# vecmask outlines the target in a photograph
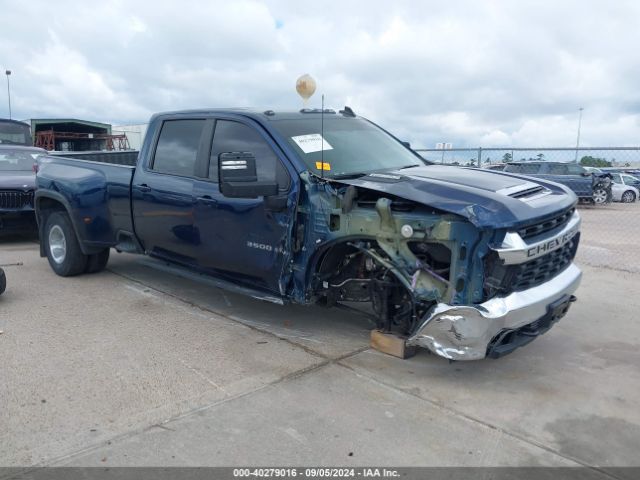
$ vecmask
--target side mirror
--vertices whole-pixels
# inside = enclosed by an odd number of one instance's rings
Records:
[[[411,149],[411,147],[410,142],[402,141],[402,145],[409,149]]]
[[[278,190],[277,182],[260,182],[257,177],[256,162],[255,156],[250,152],[227,152],[219,154],[219,179],[221,192],[224,196],[232,198],[256,198],[260,196],[267,196],[276,195]]]

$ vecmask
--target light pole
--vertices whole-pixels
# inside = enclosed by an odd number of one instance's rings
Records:
[[[585,108],[581,107],[579,109],[579,119],[577,133],[577,138],[575,156],[574,162],[577,163],[578,159],[578,152],[580,139],[581,121],[582,117],[582,113],[584,109]]]
[[[7,79],[7,85],[8,99],[9,115],[9,119],[13,118],[12,117],[11,108],[10,87],[10,76],[12,72],[10,72],[12,71],[7,69],[5,72]]]

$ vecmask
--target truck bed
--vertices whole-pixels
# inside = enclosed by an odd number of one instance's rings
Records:
[[[139,151],[133,150],[128,151],[94,151],[72,152],[50,152],[51,156],[85,160],[101,163],[105,163],[117,165],[122,165],[135,167],[137,162]]]
[[[59,202],[69,207],[66,211],[71,212],[71,219],[86,249],[97,248],[116,245],[121,232],[133,233],[133,225],[131,213],[131,184],[135,170],[135,166],[116,164],[104,160],[117,160],[116,157],[108,156],[99,161],[94,161],[56,156],[41,157],[38,162],[36,202],[40,192],[46,191],[49,196],[55,191],[54,195]]]

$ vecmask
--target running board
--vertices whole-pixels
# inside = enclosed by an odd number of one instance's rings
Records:
[[[139,254],[143,254],[144,250],[137,240],[134,234],[127,232],[122,231],[118,233],[117,239],[118,243],[113,248],[120,253],[122,252],[127,253]]]
[[[225,290],[241,294],[256,299],[284,306],[284,302],[282,298],[261,291],[238,285],[232,282],[207,274],[192,271],[186,267],[168,263],[167,261],[148,257],[145,257],[137,261],[140,263],[151,268],[168,273],[206,285]]]

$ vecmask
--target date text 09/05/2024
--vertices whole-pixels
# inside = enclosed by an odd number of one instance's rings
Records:
[[[233,469],[233,477],[237,478],[248,477],[265,477],[288,478],[300,477],[301,478],[390,478],[399,477],[398,470],[383,468],[325,468],[259,468]]]

